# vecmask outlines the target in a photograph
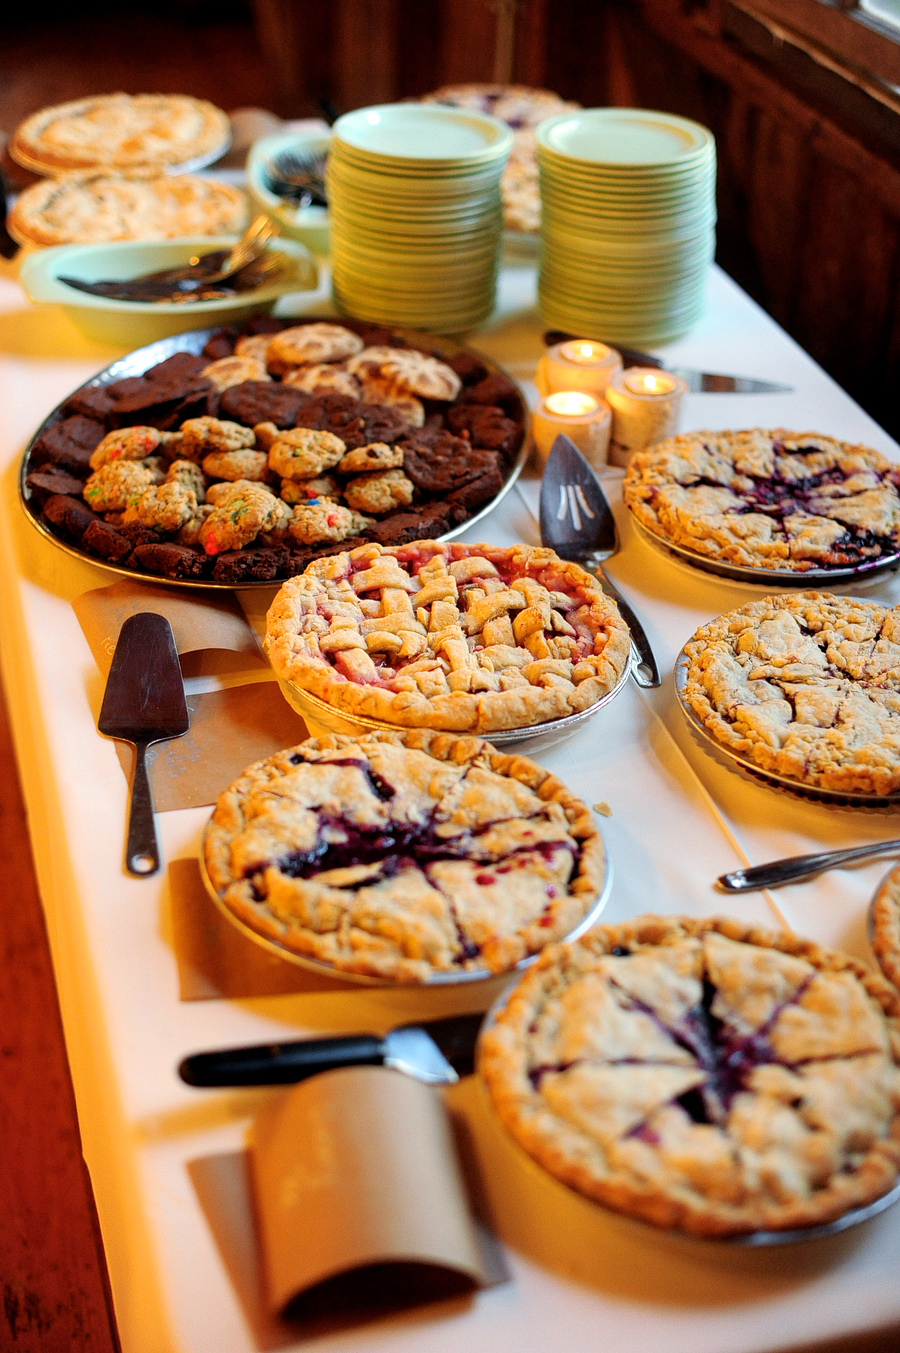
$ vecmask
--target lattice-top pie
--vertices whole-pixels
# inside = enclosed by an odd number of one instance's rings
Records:
[[[209,879],[225,906],[257,933],[343,971],[408,982],[474,970],[501,972],[572,931],[601,892],[605,873],[604,845],[589,810],[552,776],[528,759],[501,754],[481,740],[417,731],[404,734],[374,734],[358,739],[333,735],[310,740],[250,767],[220,798],[205,836],[204,855]]]
[[[894,986],[900,988],[900,866],[896,866],[883,880],[873,901],[871,911],[871,945],[876,958],[884,974]]]
[[[736,565],[791,572],[854,566],[897,553],[900,548],[900,469],[870,447],[844,443],[820,434],[754,429],[740,432],[698,432],[679,435],[633,455],[626,473],[623,492],[628,506],[642,525],[665,541],[710,558]]]
[[[26,119],[15,131],[10,148],[12,156],[31,169],[50,174],[104,168],[108,170],[161,169],[226,150],[230,139],[230,124],[226,113],[207,101],[184,95],[118,93],[81,99],[43,109]]]
[[[858,962],[792,935],[750,929],[735,920],[645,916],[616,927],[596,927],[580,940],[545,951],[480,1038],[479,1064],[500,1119],[525,1150],[556,1177],[595,1200],[655,1224],[713,1236],[824,1224],[885,1194],[900,1171],[900,1004],[897,992]]]
[[[628,662],[630,635],[616,608],[589,574],[546,549],[421,541],[387,550],[374,543],[314,562],[283,586],[268,613],[266,646],[277,674],[346,713],[375,718],[403,726],[482,732],[533,725],[587,709],[617,684]]]
[[[900,610],[851,598],[808,592],[768,597],[728,613],[698,630],[685,647],[688,663],[683,695],[691,711],[719,741],[765,770],[794,779],[809,787],[885,796],[900,791]]]

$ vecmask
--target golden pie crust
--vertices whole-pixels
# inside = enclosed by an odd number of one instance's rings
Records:
[[[10,153],[19,163],[39,173],[55,175],[74,171],[99,169],[128,171],[139,169],[161,170],[197,159],[210,159],[218,152],[224,153],[230,141],[230,121],[223,111],[207,101],[184,95],[166,94],[132,95],[118,93],[76,100],[43,109],[26,119],[16,130],[10,144]]]
[[[856,960],[785,932],[770,932],[725,918],[701,919],[647,915],[616,926],[597,926],[578,941],[545,950],[480,1037],[478,1065],[501,1121],[526,1152],[562,1182],[600,1203],[656,1225],[712,1237],[823,1225],[879,1198],[893,1187],[900,1171],[900,994]]]
[[[312,739],[253,765],[221,795],[204,836],[203,852],[208,879],[223,906],[259,936],[345,972],[411,984],[473,971],[501,973],[574,930],[601,893],[607,872],[603,842],[589,810],[557,779],[528,759],[501,753],[482,740],[423,731],[350,737],[333,735]]]
[[[690,710],[716,740],[765,771],[787,777],[809,788],[883,796],[900,792],[900,609],[822,592],[770,596],[725,614],[697,631],[684,648],[688,666],[682,696]]]
[[[874,898],[871,909],[871,946],[878,963],[888,980],[896,987],[900,988],[900,866],[896,866],[883,880]]]
[[[268,612],[265,646],[277,675],[347,715],[372,718],[396,725],[481,733],[530,726],[586,710],[614,688],[625,672],[630,652],[630,634],[616,607],[591,575],[547,549],[421,541],[389,549],[373,543],[311,563],[302,575],[285,582]]]
[[[8,223],[11,232],[20,243],[47,246],[69,243],[89,243],[122,240],[150,240],[196,235],[240,234],[246,226],[248,210],[245,194],[228,184],[189,175],[132,174],[119,176],[101,173],[42,180],[23,191],[13,206]]]

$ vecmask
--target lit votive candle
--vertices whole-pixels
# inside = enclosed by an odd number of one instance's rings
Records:
[[[610,382],[606,396],[612,411],[612,430],[609,447],[609,463],[625,466],[635,452],[671,436],[677,431],[681,402],[688,389],[687,385],[679,376],[654,368],[631,368],[615,375]]]
[[[599,398],[603,396],[612,376],[622,369],[622,358],[616,350],[594,340],[575,339],[550,347],[541,358],[535,378],[540,393],[545,396],[553,392],[582,391]]]
[[[610,437],[611,417],[609,406],[603,400],[581,391],[563,391],[549,394],[540,400],[532,416],[532,434],[541,464],[545,463],[556,437],[562,433],[569,437],[593,467],[602,467],[606,462],[606,455]]]

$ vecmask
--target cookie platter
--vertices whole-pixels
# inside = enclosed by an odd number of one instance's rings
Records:
[[[674,674],[676,695],[683,714],[690,726],[710,751],[717,753],[752,776],[756,780],[807,799],[837,806],[880,808],[896,807],[900,802],[900,793],[882,796],[845,790],[833,790],[820,786],[811,786],[800,779],[762,768],[749,757],[729,747],[715,737],[691,708],[686,696],[686,686],[691,659],[683,647],[676,660]]]
[[[71,556],[116,575],[181,588],[208,590],[242,590],[276,586],[292,573],[279,573],[261,578],[232,578],[224,582],[212,577],[181,577],[136,567],[127,560],[120,562],[91,553],[48,521],[27,482],[30,473],[43,467],[45,460],[37,449],[43,438],[64,420],[73,399],[83,391],[88,395],[123,381],[142,377],[153,368],[182,354],[199,357],[208,343],[222,331],[217,327],[176,334],[137,349],[114,362],[64,400],[45,419],[30,442],[21,461],[18,480],[20,502],[31,525],[58,548]],[[528,406],[517,386],[513,397],[521,438],[504,466],[502,485],[489,500],[477,505],[465,519],[455,521],[448,512],[444,525],[450,528],[433,533],[438,540],[453,540],[487,516],[512,488],[520,474],[528,454]],[[498,365],[485,356],[450,340],[399,328],[391,331],[399,350],[423,349],[449,360],[463,355],[493,378],[508,380]],[[303,316],[296,319],[298,325],[318,323],[317,317]],[[339,551],[341,543],[317,550],[320,555]],[[440,506],[440,500],[425,503],[425,510]],[[327,318],[326,323],[344,323]],[[429,535],[427,528],[418,535]]]
[[[852,566],[817,569],[800,572],[738,565],[720,561],[678,543],[664,539],[650,530],[630,510],[631,522],[638,535],[655,550],[695,569],[732,581],[761,586],[771,590],[773,586],[798,588],[821,587],[860,581],[900,568],[900,550],[880,557],[876,560],[866,560]]]

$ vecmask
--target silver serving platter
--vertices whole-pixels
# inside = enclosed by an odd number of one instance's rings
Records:
[[[28,520],[39,533],[67,554],[107,572],[156,585],[195,590],[277,590],[286,579],[230,583],[218,582],[209,579],[174,579],[112,563],[86,551],[56,535],[40,518],[31,506],[31,495],[24,482],[31,471],[30,460],[32,448],[40,436],[61,419],[61,407],[76,391],[72,391],[44,420],[31,439],[20,464],[18,481],[19,499]],[[178,352],[200,353],[208,340],[224,326],[216,326],[175,334],[135,350],[114,362],[92,379],[75,389],[106,386],[124,378],[139,375]],[[523,422],[523,438],[516,460],[498,494],[466,521],[440,537],[440,541],[450,541],[468,531],[492,512],[514,486],[528,457],[530,446],[528,405],[520,390]],[[473,353],[493,375],[502,369],[488,357],[464,345],[413,330],[398,328],[397,332],[411,341],[426,342],[429,348],[451,356],[461,351]],[[296,316],[298,321],[312,320],[313,316]]]
[[[631,674],[634,658],[632,653],[621,677],[614,687],[589,708],[553,721],[516,728],[473,734],[485,737],[492,745],[502,749],[528,743],[527,752],[531,753],[554,745],[575,733],[618,695],[626,685]],[[293,682],[279,679],[279,685],[287,701],[305,722],[312,736],[327,733],[355,735],[371,732],[392,732],[405,731],[397,725],[362,716],[349,715],[335,709],[320,698],[303,690]]]
[[[494,973],[485,969],[470,969],[457,972],[435,972],[427,981],[420,983],[400,983],[390,979],[345,971],[325,961],[301,954],[258,932],[231,911],[224,902],[210,879],[205,862],[205,831],[198,863],[203,881],[209,895],[219,910],[245,937],[274,955],[305,969],[333,979],[363,986],[414,989],[454,986],[501,979],[509,979],[513,973],[527,969],[539,956],[538,952],[519,961],[514,968],[502,973]],[[607,904],[611,890],[613,877],[612,864],[603,834],[598,827],[604,851],[605,871],[601,892],[593,905],[577,925],[563,938],[568,941],[578,939],[595,924]]]
[[[735,581],[766,586],[770,590],[777,590],[783,587],[807,588],[863,580],[883,572],[900,568],[900,551],[852,566],[823,569],[810,569],[803,572],[781,569],[744,566],[723,562],[668,540],[652,531],[638,520],[633,510],[629,507],[632,522],[638,534],[655,549],[704,572]]]
[[[851,791],[840,791],[807,784],[803,781],[761,768],[749,757],[731,748],[717,739],[690,708],[685,691],[690,659],[683,648],[677,658],[674,671],[676,695],[683,713],[692,729],[710,748],[749,773],[755,778],[776,788],[786,790],[805,798],[839,806],[881,808],[900,805],[900,793],[880,796]]]
[[[696,1234],[678,1229],[657,1227],[639,1217],[607,1207],[572,1188],[560,1180],[556,1180],[582,1198],[616,1217],[620,1217],[646,1230],[648,1234],[662,1231],[667,1235],[688,1241],[742,1248],[768,1248],[809,1242],[826,1238],[866,1222],[883,1212],[900,1199],[900,1180],[887,1192],[870,1204],[850,1210],[834,1221],[804,1228],[777,1230],[766,1230],[721,1237]],[[479,1040],[484,1032],[493,1025],[518,985],[513,981],[500,994],[489,1008],[479,1031]],[[495,1122],[529,1166],[549,1178],[555,1178],[519,1144],[506,1129],[495,1114]],[[476,1045],[476,1072],[478,1069],[478,1049]]]

